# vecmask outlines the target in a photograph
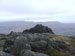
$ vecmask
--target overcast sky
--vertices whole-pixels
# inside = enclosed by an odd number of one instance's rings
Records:
[[[0,22],[9,21],[16,21],[14,20],[18,21],[22,20],[20,21],[33,21],[37,22],[41,21],[45,22],[46,21],[52,21],[67,22],[72,22],[70,23],[75,22],[75,0],[0,0]]]

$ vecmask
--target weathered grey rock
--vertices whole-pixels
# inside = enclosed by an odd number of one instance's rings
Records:
[[[65,49],[67,47],[67,43],[66,42],[62,40],[59,40],[52,38],[48,40],[48,44],[47,48],[50,49],[55,49],[53,48],[57,49],[61,48],[59,49]]]
[[[34,52],[29,50],[26,50],[23,55],[24,56],[48,56],[48,55],[41,53]]]
[[[36,53],[36,56],[49,56],[49,55],[41,53]]]
[[[38,33],[30,34],[27,33],[22,35],[28,39],[28,42],[32,42],[36,41],[45,40],[49,39],[50,33],[40,33],[42,34]]]
[[[43,40],[38,41],[34,42],[31,43],[31,47],[33,51],[40,50],[46,50],[47,46],[47,42]]]
[[[50,35],[49,35],[49,33],[34,33],[34,34],[28,34],[28,33],[21,35],[20,36],[16,37],[16,39],[14,40],[14,44],[12,45],[11,49],[9,49],[9,47],[7,47],[8,50],[11,50],[11,54],[13,54],[14,56],[22,56],[22,54],[27,55],[27,56],[31,54],[32,56],[35,56],[37,54],[37,56],[44,56],[43,54],[40,53],[40,54],[35,53],[35,51],[40,51],[41,49],[42,51],[48,50],[48,49],[59,49],[60,48],[60,49],[63,49],[64,48],[65,50],[66,46],[67,46],[67,43],[64,41],[63,40],[58,40],[53,38],[49,38]],[[32,50],[27,52],[26,52],[26,50]],[[28,52],[31,52],[28,54]],[[34,51],[33,53],[32,51]],[[9,42],[11,42],[9,41]],[[27,54],[26,54],[27,53]]]
[[[28,42],[27,38],[23,37],[19,37],[15,40],[14,44],[12,48],[12,52],[11,53],[15,56],[21,56],[21,54],[23,54],[26,49],[27,49],[31,50],[31,47],[29,43]]]
[[[11,39],[7,39],[4,44],[3,47],[3,51],[9,53],[11,52],[11,48],[7,46],[12,46],[14,43],[15,42]]]
[[[0,56],[13,56],[13,55],[6,53],[2,51],[0,51]]]
[[[48,43],[47,41],[48,45],[47,48],[50,49],[58,48],[56,41],[56,39],[48,39]]]
[[[23,55],[24,56],[36,56],[35,52],[29,51],[31,50],[26,50]]]

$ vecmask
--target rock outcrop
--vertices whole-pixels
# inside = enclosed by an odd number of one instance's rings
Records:
[[[40,24],[37,24],[36,26],[28,30],[28,29],[23,31],[23,33],[49,33],[54,34],[54,33],[51,28],[49,28]]]
[[[38,54],[40,53],[36,54],[35,52],[40,51],[38,50],[42,51],[54,49],[64,49],[62,48],[66,49],[67,47],[67,45],[65,41],[59,40],[53,38],[49,38],[50,34],[44,33],[39,34],[41,33],[37,33],[33,34],[25,34],[21,36],[16,37],[16,39],[14,40],[14,44],[12,43],[13,41],[11,40],[6,40],[6,45],[5,43],[6,46],[5,51],[6,49],[11,51],[9,52],[15,56],[22,56],[26,55],[24,56],[28,55],[26,56],[30,55],[37,56],[39,55],[40,56],[40,55],[47,56],[43,54]],[[25,51],[28,50],[30,51]],[[9,44],[9,42],[10,42],[10,43]],[[11,46],[11,44],[12,44],[12,45]],[[9,48],[9,46],[10,46],[10,47]],[[32,51],[33,51],[33,52],[32,53]],[[25,55],[23,55],[23,54],[24,54]]]

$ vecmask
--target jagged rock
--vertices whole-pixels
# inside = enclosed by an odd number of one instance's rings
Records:
[[[47,54],[39,53],[28,50],[26,50],[23,55],[24,56],[49,56]]]
[[[54,33],[51,28],[49,28],[40,24],[37,24],[36,26],[28,30],[28,29],[23,31],[23,33],[49,33],[54,34]]]

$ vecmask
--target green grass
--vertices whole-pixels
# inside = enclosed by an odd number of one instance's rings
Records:
[[[53,35],[48,38],[54,38],[59,40],[63,40],[70,43],[72,40],[72,38],[70,37],[68,37],[60,35]]]
[[[5,40],[0,40],[0,51],[4,50],[3,49],[3,46],[5,42]]]
[[[68,56],[68,55],[65,51],[61,50],[60,50],[52,49],[54,50],[50,50],[40,51],[37,52],[47,54],[50,56]]]

